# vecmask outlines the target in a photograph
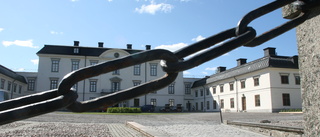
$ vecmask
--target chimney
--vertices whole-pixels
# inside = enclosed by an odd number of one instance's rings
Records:
[[[226,67],[219,66],[218,68],[217,66],[217,73],[218,73],[222,72],[226,70]]]
[[[243,58],[240,58],[236,60],[237,62],[237,66],[239,66],[245,64],[246,64],[247,59]]]
[[[127,49],[132,49],[132,44],[127,44]]]
[[[103,48],[103,44],[105,43],[101,42],[98,42],[98,47]]]
[[[74,46],[79,46],[79,43],[81,42],[77,41],[74,41]]]
[[[151,49],[151,45],[146,45],[146,50],[150,50]]]
[[[276,56],[276,51],[275,50],[276,48],[269,47],[262,50],[264,50],[264,54],[265,58],[267,56]]]

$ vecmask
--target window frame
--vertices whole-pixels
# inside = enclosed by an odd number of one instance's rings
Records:
[[[245,89],[246,87],[246,80],[244,79],[242,80],[240,80],[240,85],[241,89]]]
[[[71,71],[74,71],[79,69],[80,65],[80,60],[78,59],[71,59]]]
[[[137,64],[133,66],[133,75],[138,76],[142,75],[141,74],[141,64]]]
[[[259,86],[260,84],[260,76],[256,76],[252,78],[254,79],[253,80],[254,86]]]
[[[282,98],[283,106],[291,106],[290,94],[288,93],[282,93]]]
[[[171,83],[168,87],[168,94],[175,94],[175,83]]]
[[[158,64],[156,63],[150,63],[150,76],[157,76],[157,68]]]
[[[97,81],[99,80],[95,79],[90,79],[89,82],[89,92],[97,92]]]
[[[261,105],[261,99],[260,94],[256,94],[258,95],[255,95],[255,107],[260,107]]]
[[[59,68],[60,60],[59,58],[52,58],[51,61],[51,72],[59,72]]]
[[[287,84],[285,85],[290,84],[289,79],[289,77],[290,73],[280,73],[280,76],[281,84]]]
[[[230,82],[229,85],[229,87],[230,91],[234,91],[234,82]]]

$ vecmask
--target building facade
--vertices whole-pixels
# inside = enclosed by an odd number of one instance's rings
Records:
[[[300,109],[302,106],[300,86],[300,79],[298,65],[298,56],[289,57],[276,55],[275,48],[265,48],[263,57],[247,63],[245,59],[241,58],[237,60],[237,66],[228,70],[224,67],[218,67],[217,73],[201,79],[197,78],[184,78],[181,72],[175,81],[168,86],[162,89],[145,95],[121,102],[114,106],[123,107],[140,107],[144,105],[154,105],[157,112],[167,105],[174,107],[181,104],[184,111],[216,111],[231,112],[277,112],[284,109]],[[107,48],[103,47],[103,43],[98,43],[98,47],[89,47],[79,46],[79,42],[75,41],[73,46],[50,45],[46,45],[38,51],[39,61],[38,72],[15,72],[0,65],[0,85],[1,97],[5,99],[9,99],[57,88],[60,82],[66,74],[81,68],[112,60],[136,53],[143,52],[143,50],[136,50],[132,49],[132,45],[128,44],[126,49]],[[117,70],[81,81],[73,86],[78,95],[77,101],[85,101],[120,91],[161,77],[165,74],[159,64],[160,60],[154,60]],[[146,50],[150,50],[150,45],[146,45]]]
[[[27,87],[27,82],[23,76],[18,74],[15,72],[1,65],[0,66],[0,88],[0,101],[1,101],[18,97],[26,95],[27,93],[25,92]]]
[[[300,86],[300,79],[298,65],[298,56],[289,57],[276,55],[275,48],[266,48],[264,51],[264,57],[247,63],[245,59],[237,59],[237,66],[228,70],[224,67],[218,67],[217,73],[209,77],[196,81],[192,87],[192,92],[194,92],[194,105],[196,111],[217,111],[232,112],[278,112],[284,109],[302,109],[302,104]]]
[[[136,53],[142,52],[142,50],[136,50],[132,49],[132,45],[128,44],[126,49],[104,48],[103,43],[99,42],[97,47],[87,47],[79,46],[79,42],[75,41],[73,46],[45,45],[37,54],[39,57],[39,63],[36,90],[39,91],[43,91],[57,88],[59,83],[65,75],[77,69],[112,60]],[[159,65],[160,60],[154,60],[122,69],[117,70],[81,81],[74,85],[73,87],[79,96],[77,101],[85,101],[135,86],[161,77],[166,74],[162,70],[160,64]],[[184,86],[182,73],[179,73],[177,79],[167,87],[157,91],[155,91],[146,95],[122,102],[116,105],[120,107],[137,107],[145,105],[152,105],[157,106],[156,111],[167,104],[171,106],[175,106],[178,104],[184,104]],[[146,50],[150,50],[150,45],[146,45]]]

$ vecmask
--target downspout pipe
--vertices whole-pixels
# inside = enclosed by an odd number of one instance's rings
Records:
[[[239,103],[238,90],[238,86],[237,81],[238,81],[236,77],[232,77],[234,78],[236,87],[235,86],[236,94],[236,100],[237,112],[239,112]]]

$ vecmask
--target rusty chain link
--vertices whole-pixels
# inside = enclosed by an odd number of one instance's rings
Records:
[[[292,0],[275,0],[275,1],[254,10],[245,15],[239,22],[237,27],[222,32],[181,49],[173,53],[169,51],[160,49],[144,51],[117,59],[91,66],[86,67],[72,72],[66,75],[59,84],[58,89],[46,91],[22,97],[0,102],[0,125],[55,111],[55,110],[66,107],[68,109],[74,112],[81,112],[88,111],[110,106],[114,104],[158,90],[171,84],[176,78],[179,72],[190,69],[222,55],[243,45],[250,47],[254,47],[263,43],[303,23],[308,17],[308,10],[320,5],[318,1],[306,0],[302,1]],[[76,101],[78,96],[74,91],[70,90],[73,85],[82,80],[120,69],[150,61],[153,60],[161,60],[160,64],[166,74],[161,78],[124,90],[120,91],[83,102]],[[301,14],[297,17],[271,30],[256,37],[256,30],[247,26],[253,20],[291,3],[298,9],[300,10]],[[207,50],[204,52],[191,57],[190,59],[184,60],[184,58],[202,50]],[[216,45],[218,45],[210,49],[207,48]]]

